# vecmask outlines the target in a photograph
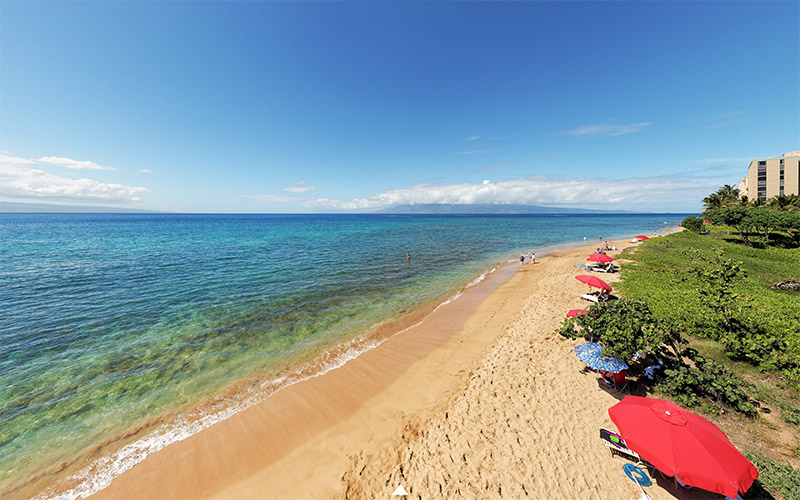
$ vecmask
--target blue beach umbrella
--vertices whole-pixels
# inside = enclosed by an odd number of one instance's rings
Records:
[[[616,357],[602,356],[601,352],[603,347],[596,343],[589,343],[580,345],[574,347],[575,354],[578,358],[586,363],[593,369],[616,373],[629,368],[623,361]]]

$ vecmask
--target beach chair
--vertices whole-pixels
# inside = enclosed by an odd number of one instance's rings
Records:
[[[600,428],[600,437],[602,442],[610,451],[612,456],[616,456],[633,461],[638,465],[645,465],[646,463],[637,453],[629,449],[620,435],[603,428]]]
[[[626,391],[629,391],[629,382],[627,379],[627,370],[623,370],[613,374],[613,378],[602,377],[607,387],[615,390],[620,394]]]
[[[590,294],[584,294],[579,297],[581,298],[592,302],[599,303],[599,301],[598,296]]]

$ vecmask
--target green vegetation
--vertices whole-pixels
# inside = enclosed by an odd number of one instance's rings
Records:
[[[617,259],[629,259],[622,265],[622,280],[617,287],[624,299],[591,307],[586,315],[567,319],[558,332],[569,339],[582,336],[603,341],[605,354],[622,357],[631,367],[630,374],[637,377],[637,391],[670,398],[682,406],[692,408],[738,429],[747,448],[800,460],[800,341],[800,293],[796,286],[800,276],[800,196],[783,196],[767,201],[740,199],[737,190],[728,185],[703,200],[705,207],[704,218],[688,217],[681,224],[688,231],[650,240],[622,253]],[[780,498],[800,500],[800,472],[789,463],[781,463],[754,452],[747,454],[762,475],[745,498]]]
[[[755,465],[759,472],[759,478],[756,483],[759,483],[770,492],[776,492],[783,496],[784,500],[800,500],[800,470],[792,468],[790,464],[778,462],[769,458],[756,453],[745,453],[745,456]],[[749,491],[745,498],[773,498],[772,496],[764,495],[757,495],[759,484],[755,484],[751,490],[757,491]]]
[[[718,225],[724,225],[734,229],[738,233],[740,240],[745,246],[754,247],[779,246],[789,248],[800,248],[800,195],[781,195],[766,201],[758,200],[749,201],[746,197],[739,198],[739,191],[726,184],[716,192],[703,199],[705,221]],[[687,218],[682,225],[692,231],[696,232],[696,219]]]
[[[625,359],[632,359],[640,353],[659,348],[668,342],[678,355],[677,345],[683,340],[674,336],[665,328],[666,324],[655,317],[645,303],[640,301],[629,301],[623,299],[592,307],[589,314],[568,318],[559,330],[560,335],[569,338],[577,338],[589,335],[595,340],[601,340],[605,346],[603,354],[607,356],[615,356]]]
[[[687,216],[681,224],[681,226],[687,229],[696,233],[701,233],[703,229],[703,222],[700,218],[693,216]]]
[[[618,287],[628,299],[646,301],[657,320],[669,322],[672,328],[691,338],[705,338],[721,343],[727,356],[733,360],[744,361],[764,371],[778,371],[789,384],[800,388],[800,295],[772,288],[772,284],[790,278],[800,277],[800,250],[776,248],[755,249],[728,242],[714,234],[701,235],[686,231],[650,241],[634,252],[622,256],[634,261],[626,266],[622,281]]]

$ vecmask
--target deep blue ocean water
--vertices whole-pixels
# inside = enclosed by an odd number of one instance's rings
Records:
[[[684,215],[515,215],[511,216],[417,215],[240,215],[0,214],[0,490],[102,441],[166,413],[186,411],[202,400],[227,399],[240,405],[206,405],[204,416],[217,411],[219,419],[265,395],[273,388],[292,381],[297,371],[321,371],[369,347],[368,332],[377,324],[445,298],[466,283],[520,253],[599,238],[616,239],[679,225]],[[159,447],[215,420],[177,419],[172,427],[158,431]],[[103,474],[119,473],[112,462]]]

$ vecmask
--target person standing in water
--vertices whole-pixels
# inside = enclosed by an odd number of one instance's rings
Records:
[[[407,261],[411,262],[410,261],[411,259],[410,252],[407,252]]]

